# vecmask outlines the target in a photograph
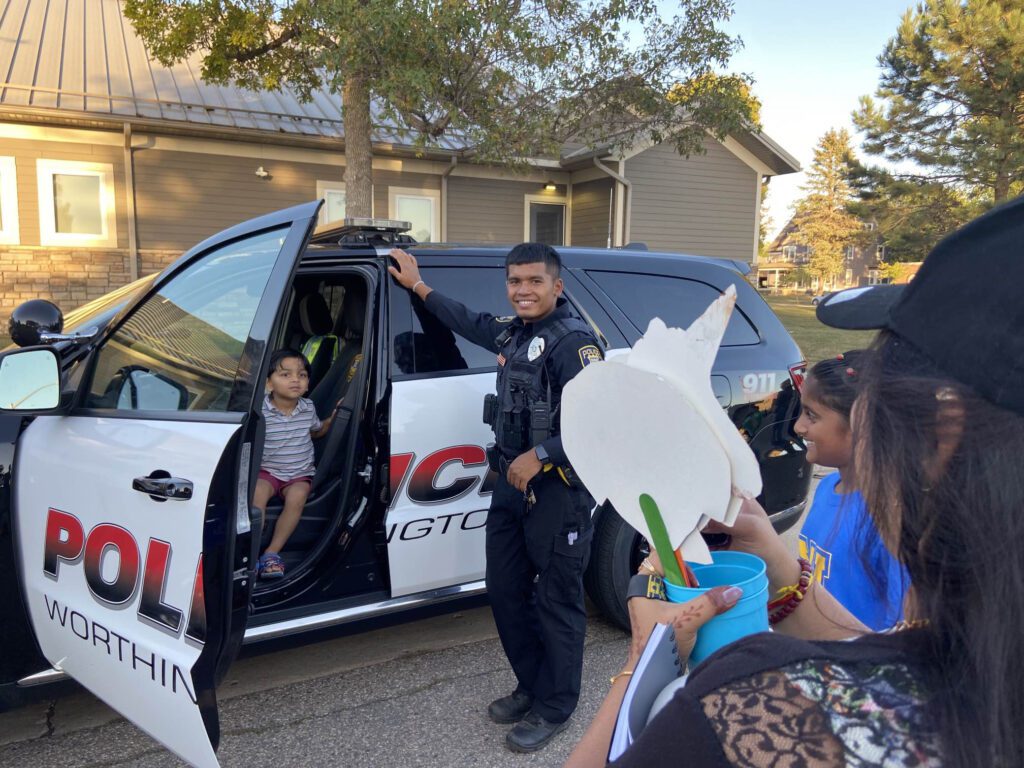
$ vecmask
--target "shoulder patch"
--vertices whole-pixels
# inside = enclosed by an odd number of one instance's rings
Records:
[[[578,352],[582,366],[585,367],[591,363],[597,361],[601,361],[603,357],[599,349],[594,345],[587,345],[580,348]]]
[[[494,318],[495,321],[501,323],[510,323],[515,320],[515,316],[499,316]]]

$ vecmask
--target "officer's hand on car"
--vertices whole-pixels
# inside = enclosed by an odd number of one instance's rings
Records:
[[[399,248],[394,248],[390,250],[389,256],[394,260],[395,264],[388,267],[388,271],[398,282],[404,288],[413,290],[417,283],[422,282],[417,263],[415,257]]]
[[[509,466],[506,478],[509,484],[521,492],[525,492],[528,484],[542,469],[542,463],[532,448],[517,457]]]

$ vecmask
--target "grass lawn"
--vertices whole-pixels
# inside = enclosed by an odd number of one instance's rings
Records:
[[[764,296],[767,302],[783,323],[801,349],[809,366],[825,358],[850,350],[868,346],[875,335],[876,331],[853,331],[834,329],[820,323],[815,316],[815,307],[811,305],[809,296]]]

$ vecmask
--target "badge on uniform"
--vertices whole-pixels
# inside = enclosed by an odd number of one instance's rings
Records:
[[[534,361],[543,353],[545,346],[544,338],[538,336],[531,341],[529,346],[527,356],[529,361]]]
[[[582,367],[585,367],[593,362],[603,360],[600,350],[595,345],[588,345],[579,349],[579,355]]]

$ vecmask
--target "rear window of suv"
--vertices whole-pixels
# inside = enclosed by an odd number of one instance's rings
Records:
[[[678,277],[620,272],[589,270],[586,272],[620,309],[640,333],[645,332],[651,319],[658,317],[670,327],[687,328],[720,294],[719,290],[705,283]],[[757,344],[760,340],[759,334],[742,312],[733,311],[723,339],[722,346],[736,346]]]

